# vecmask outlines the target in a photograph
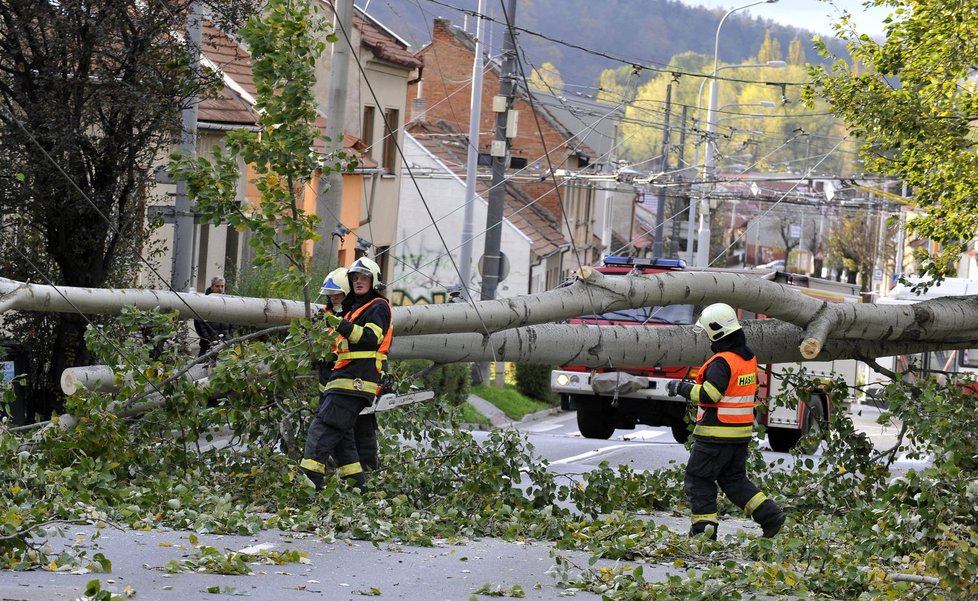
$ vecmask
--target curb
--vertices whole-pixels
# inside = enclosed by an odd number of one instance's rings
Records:
[[[550,408],[527,414],[521,420],[512,420],[493,404],[486,400],[473,394],[469,394],[468,399],[468,403],[481,414],[484,415],[493,427],[505,427],[512,426],[516,424],[532,422],[558,413],[561,411],[559,407]]]

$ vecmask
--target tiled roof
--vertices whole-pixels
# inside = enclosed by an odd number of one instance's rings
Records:
[[[411,69],[415,69],[423,66],[424,62],[408,50],[407,45],[380,26],[369,16],[358,11],[354,13],[353,24],[361,33],[361,44],[370,48],[375,56],[382,60]]]
[[[255,125],[258,116],[253,109],[251,102],[240,93],[242,91],[254,98],[256,91],[253,80],[250,62],[250,55],[226,35],[210,24],[205,24],[202,36],[202,50],[204,57],[240,86],[239,91],[225,85],[219,97],[202,99],[199,105],[198,114],[198,121],[227,125]]]
[[[252,106],[257,93],[252,70],[250,54],[227,35],[209,23],[205,23],[202,38],[202,52],[207,61],[222,72],[225,77],[225,85],[218,97],[202,99],[199,105],[198,120],[205,128],[207,124],[237,126],[257,125],[258,115]],[[344,133],[344,148],[361,151],[366,147],[358,137]],[[361,167],[376,167],[377,163],[368,157],[360,156]],[[320,114],[317,118],[317,127],[324,130],[326,121]],[[325,143],[318,138],[314,146],[322,152],[325,148]]]
[[[509,180],[506,184],[506,192],[504,210],[504,217],[530,239],[533,252],[539,256],[549,256],[568,243],[548,212],[523,191],[519,183]],[[464,177],[466,169],[467,137],[456,131],[447,123],[410,122],[407,131],[421,144],[457,175]],[[481,178],[477,183],[477,191],[483,198],[487,198],[491,183]]]

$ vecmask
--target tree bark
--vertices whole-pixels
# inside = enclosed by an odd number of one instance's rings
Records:
[[[688,327],[609,327],[560,325],[551,323],[581,315],[654,305],[726,303],[776,320],[744,321],[749,342],[762,361],[787,362],[848,357],[874,357],[940,349],[969,348],[978,337],[978,297],[946,297],[909,305],[884,305],[822,301],[802,294],[798,288],[785,286],[755,276],[723,272],[685,272],[607,277],[585,266],[573,284],[548,292],[469,304],[428,305],[393,308],[394,337],[391,358],[421,357],[448,362],[499,360],[585,365],[698,365],[709,352],[706,341]],[[146,310],[178,311],[182,318],[200,318],[256,326],[282,325],[305,316],[304,303],[297,301],[126,289],[114,290],[43,286],[0,279],[0,313],[9,310],[97,313],[115,313],[128,304]]]

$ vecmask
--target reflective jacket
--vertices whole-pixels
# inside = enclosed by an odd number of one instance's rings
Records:
[[[693,433],[697,439],[713,442],[743,442],[749,440],[753,434],[754,408],[757,389],[757,365],[756,356],[746,359],[736,352],[725,351],[717,353],[703,365],[696,378],[696,385],[690,392],[690,398],[698,407],[696,422]]]
[[[392,337],[391,316],[391,307],[387,300],[378,295],[360,302],[355,301],[336,328],[340,335],[336,347],[336,358],[328,382],[320,388],[328,392],[340,392],[344,394],[361,397],[371,403],[379,392],[383,365],[386,360]]]

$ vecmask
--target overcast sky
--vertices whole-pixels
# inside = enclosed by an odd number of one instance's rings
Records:
[[[862,5],[862,0],[835,0],[831,2],[824,2],[820,0],[780,0],[772,4],[760,4],[743,11],[755,16],[773,20],[780,23],[801,28],[825,35],[832,35],[831,23],[837,19],[841,8],[853,14],[859,32],[879,37],[883,31],[882,20],[892,10],[876,8],[866,11]],[[728,9],[749,4],[751,0],[680,0],[685,4],[692,6],[701,6]]]

